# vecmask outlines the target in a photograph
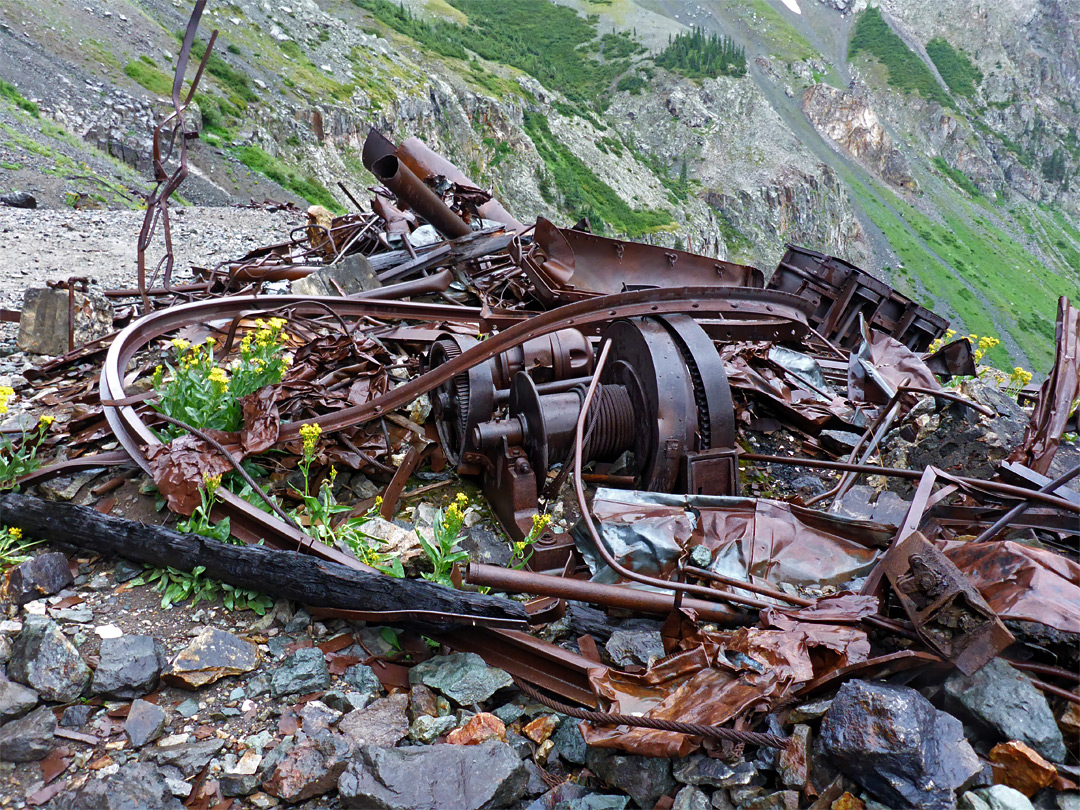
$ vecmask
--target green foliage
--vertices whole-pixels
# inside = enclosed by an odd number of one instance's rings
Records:
[[[32,542],[24,539],[22,529],[17,527],[5,528],[0,525],[0,573],[32,558],[26,552],[31,548],[37,545],[42,541]]]
[[[963,172],[950,166],[940,155],[933,158],[933,165],[940,171],[955,182],[957,185],[971,197],[977,197],[981,196],[978,189],[967,175]]]
[[[418,531],[416,533],[424,552],[432,566],[432,571],[423,573],[423,578],[450,587],[454,586],[451,577],[454,564],[468,559],[468,553],[462,550],[454,551],[464,517],[463,509],[467,502],[467,498],[463,493],[459,493],[456,499],[445,510],[441,509],[436,513],[433,524],[434,543],[430,542]]]
[[[926,50],[942,78],[952,93],[969,98],[974,96],[977,87],[984,77],[965,52],[955,48],[943,38],[934,38],[927,43]]]
[[[260,173],[313,204],[321,205],[336,213],[344,213],[344,209],[318,180],[309,176],[302,176],[294,170],[289,168],[257,146],[249,145],[235,150],[236,157],[249,168]]]
[[[633,237],[670,226],[672,222],[670,213],[666,211],[633,209],[609,186],[601,180],[551,133],[546,118],[540,113],[525,112],[524,125],[552,177],[553,184],[562,196],[563,205],[573,218],[587,217],[597,233],[603,233],[605,223],[617,231]]]
[[[38,450],[45,439],[49,428],[54,421],[54,417],[45,415],[41,417],[35,426],[28,431],[24,429],[17,441],[13,441],[12,437],[6,434],[0,434],[0,491],[15,488],[19,478],[37,470],[40,465],[37,455]],[[0,415],[7,414],[9,401],[15,394],[9,386],[0,386]]]
[[[669,38],[669,45],[654,59],[657,65],[693,78],[715,78],[722,75],[731,76],[743,76],[746,72],[745,51],[729,37],[706,33],[703,28],[695,27],[689,32],[681,32],[673,39]]]
[[[228,90],[234,103],[241,102],[254,103],[259,101],[259,97],[251,87],[247,75],[229,65],[218,53],[216,49],[211,52],[207,65],[206,71],[217,80],[224,89]],[[206,44],[197,40],[192,45],[192,60],[201,60],[206,48]],[[231,45],[227,50],[232,51]]]
[[[0,79],[0,98],[4,99],[11,102],[16,106],[36,118],[39,117],[39,109],[37,104],[25,98],[18,90],[15,86],[10,83]]]
[[[279,383],[290,361],[284,355],[286,336],[283,331],[285,319],[273,318],[268,321],[256,320],[256,331],[246,334],[241,341],[239,357],[232,361],[229,372],[216,364],[213,350],[216,341],[209,337],[204,344],[193,346],[181,339],[171,340],[176,365],[167,362],[157,367],[151,378],[158,400],[155,407],[162,413],[196,428],[235,431],[241,426],[240,399],[267,386]],[[175,426],[165,432],[172,437],[183,431]]]
[[[193,598],[193,605],[205,600],[211,603],[221,594],[225,608],[231,610],[249,609],[261,616],[273,607],[274,601],[272,597],[253,590],[243,589],[205,577],[205,566],[195,566],[190,573],[171,567],[157,570],[147,565],[148,571],[131,582],[135,585],[152,585],[163,594],[160,608],[167,610],[174,604],[181,604]]]
[[[883,18],[879,9],[874,7],[865,10],[858,19],[849,49],[849,59],[863,51],[875,57],[887,68],[889,85],[907,93],[916,93],[927,99],[948,107],[954,106],[952,101],[940,86],[933,74],[917,55],[909,49]]]
[[[616,91],[628,92],[632,95],[640,95],[648,83],[644,77],[638,72],[634,72],[626,75],[621,78],[616,86]]]
[[[1067,188],[1068,173],[1068,169],[1065,152],[1061,147],[1057,147],[1051,155],[1044,160],[1042,164],[1042,171],[1045,178],[1048,182],[1060,184]]]
[[[158,96],[169,97],[172,92],[173,78],[167,75],[159,69],[143,60],[135,60],[127,63],[124,67],[124,73],[150,92]]]
[[[630,56],[643,52],[641,46],[626,32],[607,34],[597,40],[595,17],[583,18],[570,8],[543,0],[519,0],[511,4],[496,0],[450,0],[450,4],[467,15],[469,22],[465,27],[443,19],[424,20],[402,5],[383,0],[353,0],[354,4],[368,11],[385,24],[416,41],[423,48],[443,56],[466,60],[469,50],[490,61],[513,66],[535,77],[546,86],[578,102],[602,104],[605,95],[616,78],[628,68]],[[591,51],[602,58],[590,56]]]
[[[230,521],[228,517],[217,523],[213,523],[210,516],[216,497],[217,491],[221,484],[221,476],[204,476],[203,484],[200,488],[200,504],[189,518],[179,521],[176,528],[179,532],[196,534],[230,544],[237,543],[231,536]]]

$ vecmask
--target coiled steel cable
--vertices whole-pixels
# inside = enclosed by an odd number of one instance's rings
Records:
[[[773,734],[743,731],[715,726],[711,726],[630,715],[593,711],[570,706],[551,699],[517,677],[513,677],[514,684],[530,698],[560,713],[599,725],[639,727],[692,735],[757,746],[784,749],[789,746],[789,739]]]
[[[590,460],[608,460],[634,445],[635,430],[634,411],[628,391],[623,385],[601,385],[598,389],[589,418],[590,422],[585,441],[585,457]]]

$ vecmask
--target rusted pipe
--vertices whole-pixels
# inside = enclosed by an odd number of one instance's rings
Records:
[[[1032,505],[1032,501],[1022,501],[1007,512],[992,525],[985,530],[971,542],[978,543],[988,541],[1007,526]],[[1040,488],[1037,492],[1050,494],[1060,487],[1080,474],[1080,466],[1079,464],[1057,478]]]
[[[675,600],[671,595],[636,589],[622,585],[612,585],[524,571],[479,563],[469,562],[463,578],[470,584],[491,587],[504,593],[523,593],[561,598],[657,615],[666,615],[674,608]],[[702,620],[731,624],[738,623],[738,614],[728,606],[693,598],[684,598],[681,602],[682,607],[694,609]]]
[[[472,232],[470,226],[449,208],[444,201],[425,184],[401,161],[393,154],[382,157],[373,163],[371,170],[375,177],[401,200],[434,226],[441,234],[452,239],[467,235]]]

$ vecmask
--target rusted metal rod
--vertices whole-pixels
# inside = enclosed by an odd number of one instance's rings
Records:
[[[507,593],[523,593],[561,598],[657,615],[667,615],[676,603],[671,595],[636,589],[622,585],[613,585],[470,562],[465,570],[464,579],[470,584],[489,587]],[[702,620],[731,624],[736,622],[738,614],[727,606],[699,599],[683,598],[681,605],[696,611]]]
[[[1012,522],[1032,505],[1032,501],[1022,501],[1007,512],[992,525],[985,530],[971,542],[978,543],[988,541]],[[1051,493],[1080,474],[1080,464],[1038,489],[1040,493]]]

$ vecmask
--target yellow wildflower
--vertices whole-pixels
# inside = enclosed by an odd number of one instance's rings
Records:
[[[446,513],[448,518],[456,523],[460,523],[464,517],[461,507],[455,502],[449,506]]]
[[[0,386],[0,414],[6,414],[8,411],[8,404],[15,394],[14,390],[8,386]]]
[[[540,514],[538,513],[533,515],[532,522],[532,530],[531,534],[534,538],[544,531],[551,522],[551,514]]]
[[[45,415],[41,416],[39,420],[39,425],[46,429],[52,425],[55,421],[55,417],[51,415]]]
[[[22,529],[18,527],[12,527],[8,529],[8,535],[13,539],[17,541],[22,539],[23,535]]]
[[[206,337],[205,343],[208,347],[212,347],[216,345],[216,339],[212,337]]]
[[[321,426],[318,423],[304,424],[300,428],[300,435],[303,442],[303,450],[305,455],[309,455],[313,452],[316,445],[322,432]]]
[[[286,319],[278,317],[274,317],[269,320],[268,325],[269,328],[275,331],[281,330],[287,323]]]
[[[174,338],[171,342],[172,346],[179,351],[184,351],[188,349],[191,344],[187,341],[180,338]]]
[[[224,369],[215,366],[209,373],[209,381],[226,385],[227,385],[229,380],[228,376]]]
[[[204,473],[203,476],[203,482],[205,487],[211,494],[215,493],[220,486],[222,477],[220,474],[215,475],[211,475]]]
[[[463,492],[458,492],[455,498],[456,503],[463,509],[468,503],[468,498]]]

